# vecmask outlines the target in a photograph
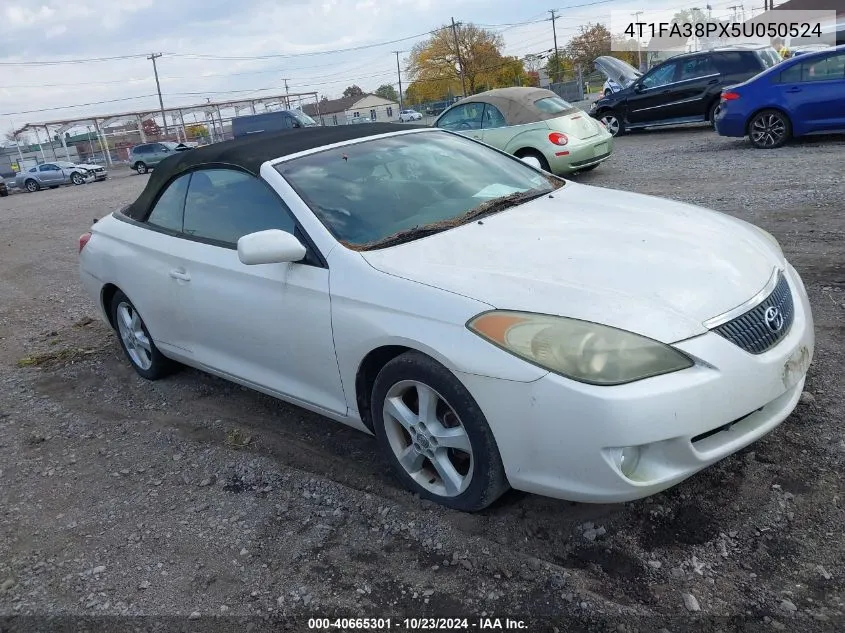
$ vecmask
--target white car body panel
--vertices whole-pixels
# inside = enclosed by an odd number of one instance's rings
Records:
[[[624,501],[663,490],[764,435],[787,417],[797,403],[814,350],[813,318],[801,278],[763,234],[747,223],[712,211],[675,202],[568,182],[554,194],[436,235],[381,250],[358,252],[340,245],[273,166],[296,155],[264,163],[260,175],[281,196],[329,267],[289,264],[242,265],[235,250],[170,236],[108,215],[92,227],[92,237],[79,256],[82,285],[108,320],[101,298],[106,283],[120,287],[134,304],[162,352],[171,358],[294,403],[366,432],[355,378],[366,355],[383,346],[402,346],[426,353],[450,370],[472,394],[488,420],[512,487],[555,497],[594,502]],[[674,345],[697,362],[693,368],[613,387],[588,385],[559,376],[492,345],[466,328],[469,319],[494,307],[556,314],[620,327]],[[746,303],[766,285],[775,269],[784,270],[794,299],[795,315],[789,334],[764,354],[752,355],[705,327],[704,322]],[[609,455],[612,448],[637,445],[643,450],[635,478],[625,477]],[[693,440],[738,419],[733,427]]]
[[[782,260],[752,226],[724,215],[671,201],[582,185],[570,182],[549,198],[542,198],[483,220],[401,246],[364,253],[367,260],[379,270],[469,296],[502,309],[515,309],[566,316],[610,325],[669,343],[705,333],[704,321],[742,304],[764,287]]]

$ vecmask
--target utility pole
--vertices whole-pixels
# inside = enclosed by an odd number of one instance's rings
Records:
[[[396,55],[397,71],[399,90],[399,99],[400,111],[404,109],[403,106],[403,97],[401,77],[401,72],[400,68],[399,55],[401,51],[394,51],[395,55]]]
[[[561,61],[559,55],[556,33],[556,10],[548,10],[551,15],[551,21],[553,29],[554,49],[555,59],[556,75],[557,81],[554,83],[560,83],[561,79],[560,75]]]
[[[289,95],[288,80],[286,77],[283,81],[285,85],[285,105],[286,109],[290,109]]]
[[[163,121],[165,135],[168,135],[168,128],[163,103],[159,79],[157,71],[156,59],[163,55],[160,53],[151,53],[146,59],[153,61],[154,73],[157,87],[157,91],[160,104],[160,109]]]
[[[639,71],[644,73],[642,57],[641,42],[638,34],[637,40],[638,58]],[[634,17],[635,21],[638,21],[638,16],[644,12],[642,11],[637,11],[637,12],[630,14]]]
[[[457,24],[452,16],[451,22],[451,26],[455,43],[459,65],[460,75],[462,86],[463,99],[467,97],[466,85],[464,71],[464,66],[460,50],[459,40],[457,33]]]

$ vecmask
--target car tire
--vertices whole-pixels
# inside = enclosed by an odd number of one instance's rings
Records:
[[[603,123],[610,134],[614,137],[623,135],[625,131],[624,122],[615,111],[610,111],[599,114],[599,120]]]
[[[148,172],[148,168],[146,164],[140,161],[136,163],[133,167],[137,172],[137,173],[142,175],[147,173]]]
[[[457,510],[471,512],[482,510],[497,500],[509,487],[499,451],[483,412],[462,383],[444,366],[422,353],[411,351],[400,355],[386,364],[378,374],[372,389],[371,412],[375,434],[381,450],[402,482],[421,497]],[[429,403],[420,413],[420,401]]]
[[[73,172],[71,175],[71,182],[75,185],[81,185],[85,183],[85,179],[84,178],[81,174],[77,172]]]
[[[515,155],[516,157],[522,159],[529,158],[535,160],[537,164],[535,166],[547,172],[551,172],[550,166],[546,158],[539,151],[531,149],[525,149],[518,151]]]
[[[33,193],[39,191],[41,187],[39,183],[33,179],[26,179],[24,186],[28,192]]]
[[[136,372],[142,377],[148,380],[157,380],[171,373],[175,367],[175,363],[163,355],[156,346],[142,318],[126,295],[121,291],[117,291],[111,301],[110,310],[112,324],[118,335],[118,339],[123,350]]]
[[[8,190],[4,190],[0,191],[0,197],[7,197],[9,194]]]
[[[717,100],[709,107],[707,115],[707,120],[711,126],[715,129],[715,121],[719,111],[720,105],[720,101]]]
[[[604,90],[604,97],[606,98],[612,95],[612,91],[609,88]]]
[[[792,126],[788,116],[779,110],[767,109],[755,114],[749,122],[747,132],[752,145],[759,149],[774,149],[782,146],[792,137]]]

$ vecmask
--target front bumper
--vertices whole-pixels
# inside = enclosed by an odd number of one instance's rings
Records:
[[[565,146],[557,146],[544,152],[546,158],[553,173],[559,175],[572,173],[602,162],[610,158],[613,150],[613,137],[609,134],[602,133],[600,139],[583,141],[577,145],[569,144]]]
[[[484,411],[498,445],[510,484],[518,490],[582,502],[621,502],[648,496],[670,487],[753,442],[779,425],[797,405],[814,349],[813,321],[807,296],[797,272],[789,265],[786,273],[794,299],[795,317],[789,333],[770,350],[755,357],[712,331],[675,345],[697,361],[691,369],[615,387],[599,387],[575,382],[551,373],[533,382],[523,383],[465,374],[458,375]],[[625,477],[617,462],[622,447],[638,447],[639,461],[635,470]]]

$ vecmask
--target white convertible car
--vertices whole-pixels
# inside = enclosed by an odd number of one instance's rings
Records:
[[[404,485],[424,497],[467,512],[486,507],[510,487],[550,496],[588,502],[619,502],[662,491],[763,436],[784,421],[797,404],[814,350],[813,318],[802,281],[770,234],[733,217],[673,201],[586,186],[552,176],[488,146],[447,131],[375,124],[277,132],[208,146],[164,160],[136,202],[101,219],[79,240],[81,279],[139,375],[156,380],[181,363],[263,391],[374,435]]]

